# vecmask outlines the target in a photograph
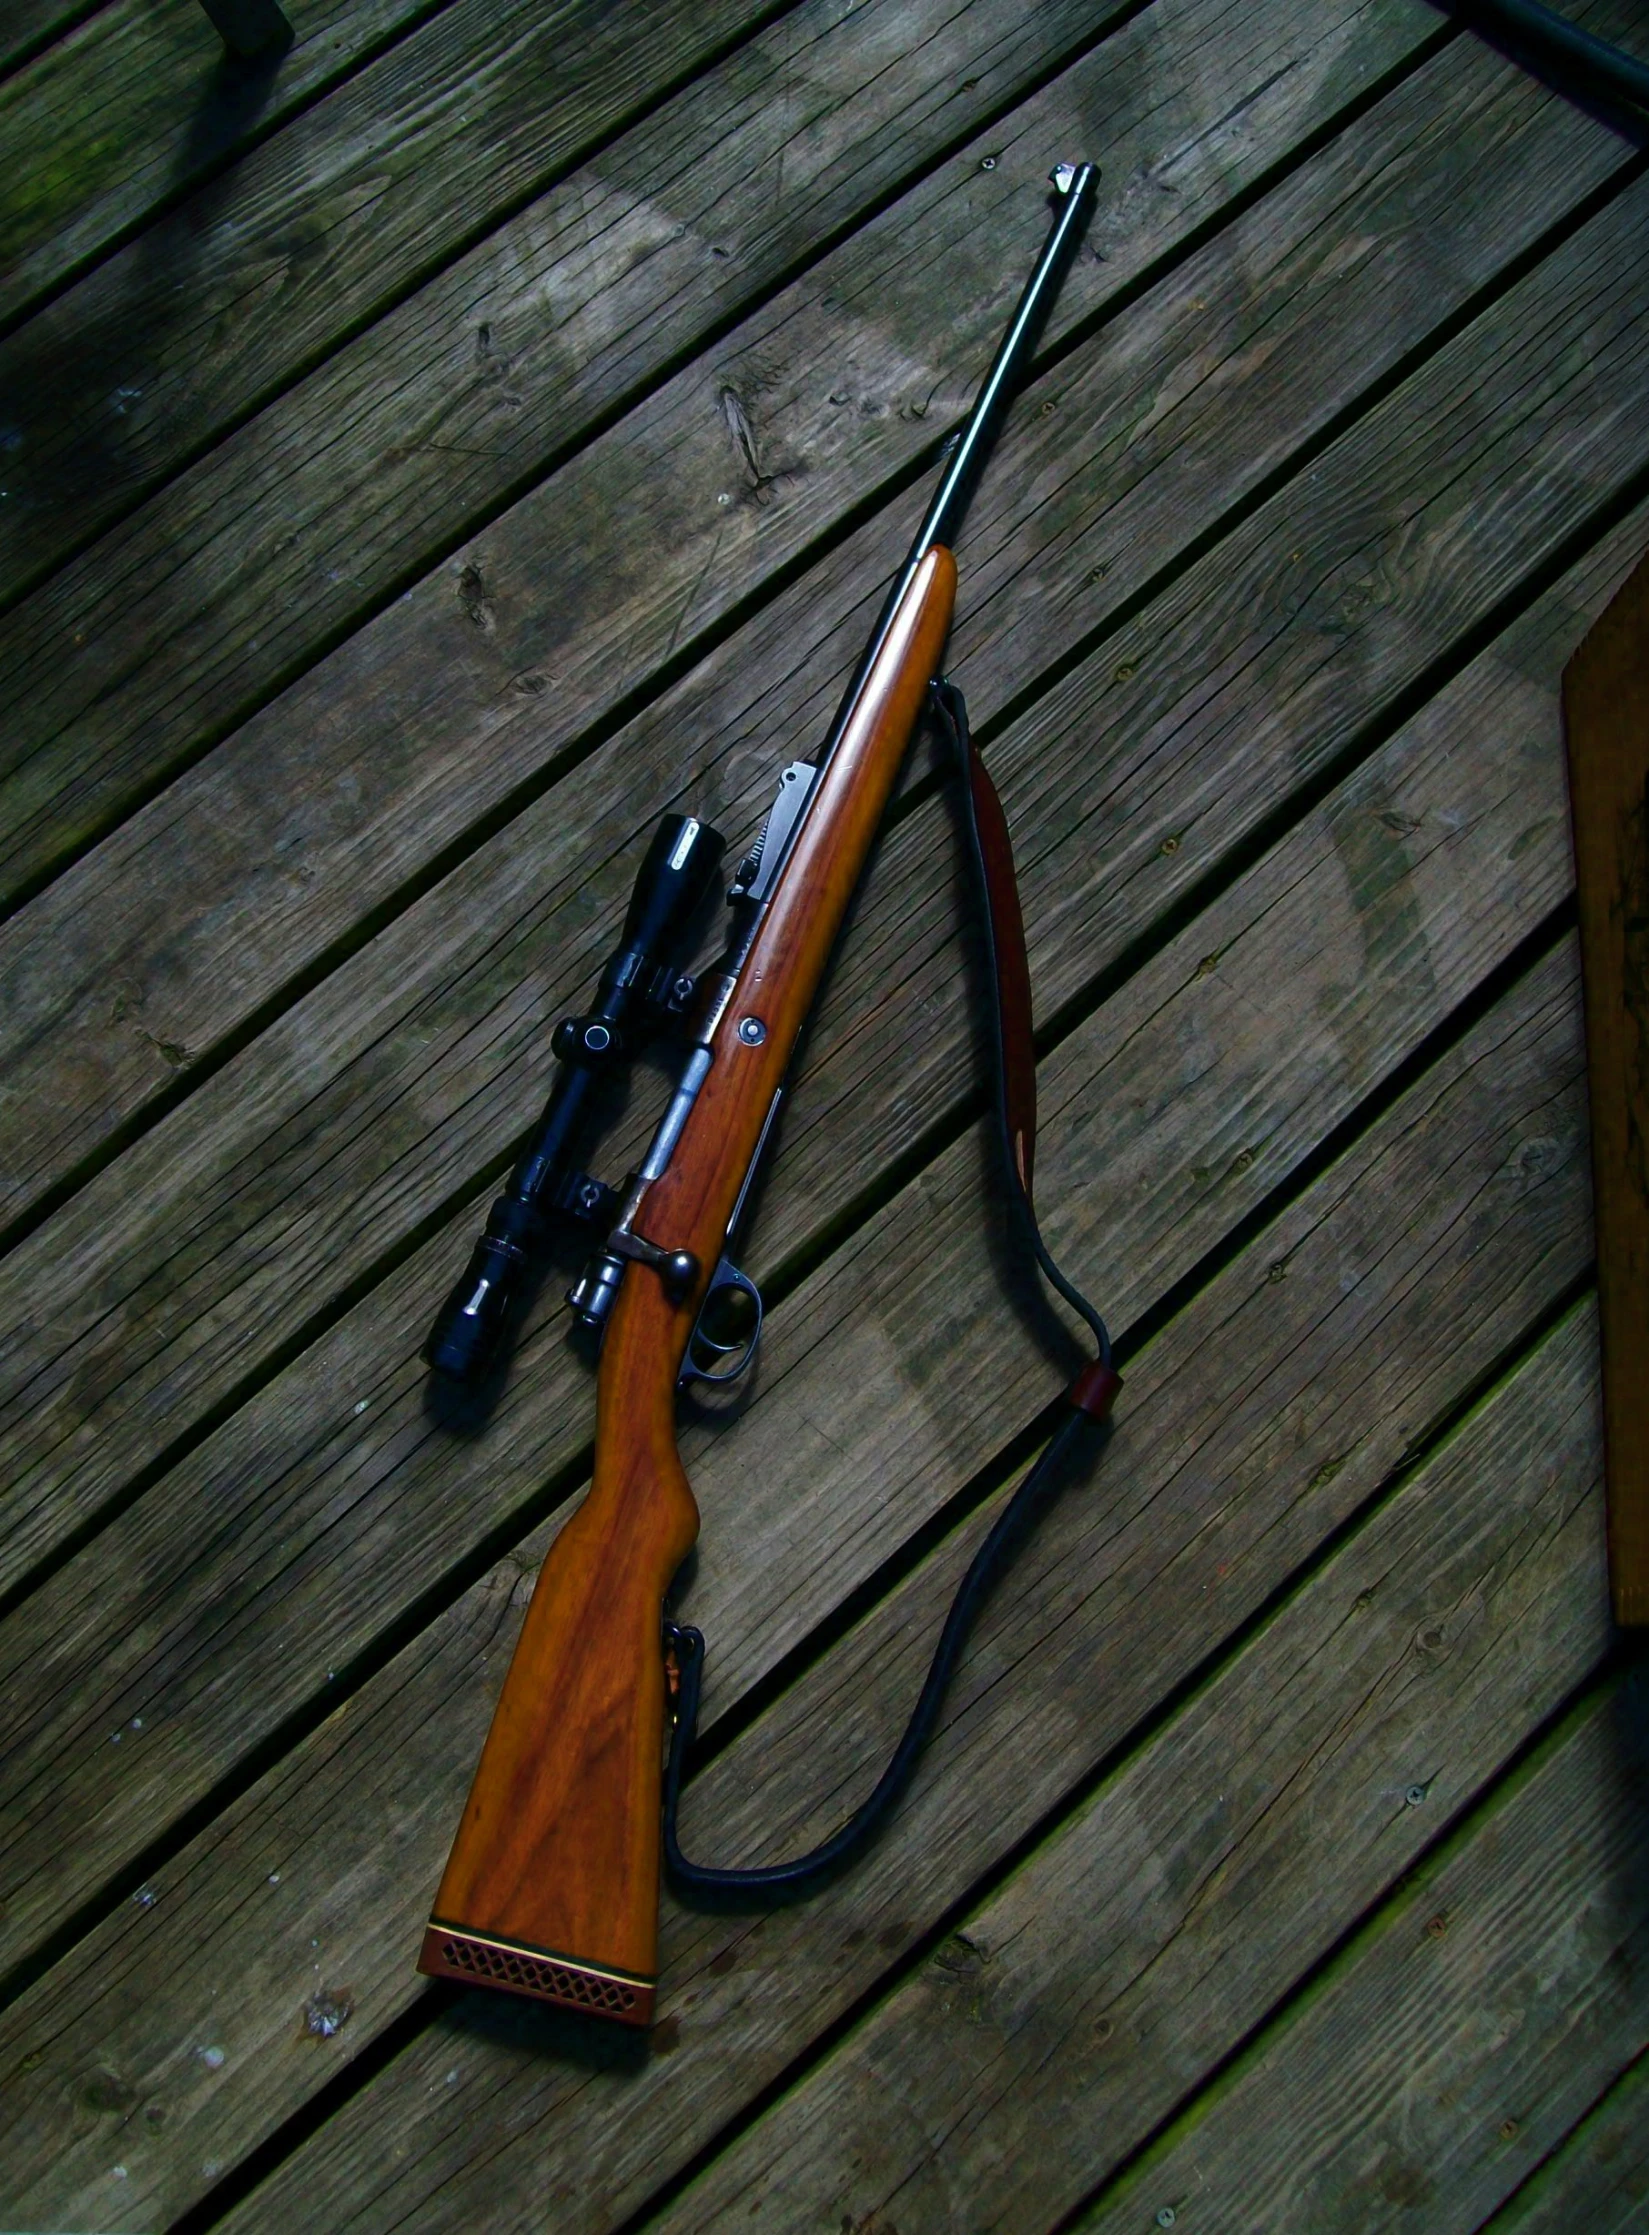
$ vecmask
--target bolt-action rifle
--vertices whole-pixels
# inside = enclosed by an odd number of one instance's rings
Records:
[[[796,1893],[820,1880],[861,1846],[895,1801],[934,1722],[947,1678],[994,1571],[1032,1520],[1074,1429],[1105,1417],[1117,1385],[1103,1322],[1048,1258],[1029,1206],[1035,1099],[1029,989],[1006,827],[956,693],[937,679],[956,592],[952,539],[1077,246],[1096,193],[1095,167],[1062,165],[1053,175],[1058,201],[1046,244],[818,756],[788,765],[758,841],[734,875],[727,951],[694,988],[675,956],[724,852],[721,838],[690,816],[666,817],[642,867],[619,948],[603,972],[592,1010],[557,1029],[558,1085],[428,1343],[437,1371],[470,1382],[492,1368],[549,1221],[584,1221],[606,1237],[569,1299],[578,1318],[601,1335],[593,1483],[543,1564],[419,1955],[423,1971],[644,2024],[653,2016],[660,1850],[685,1888]],[[986,900],[985,935],[995,989],[996,1115],[1013,1202],[1041,1269],[1093,1330],[1098,1356],[1072,1383],[1070,1413],[982,1546],[954,1605],[906,1737],[868,1802],[832,1841],[799,1862],[751,1873],[689,1864],[675,1843],[674,1808],[696,1711],[703,1639],[664,1618],[665,1593],[698,1532],[698,1512],[676,1449],[675,1397],[684,1379],[728,1380],[749,1365],[760,1326],[760,1296],[727,1252],[782,1094],[786,1070],[923,704],[962,762],[966,824]],[[641,1167],[618,1192],[573,1169],[573,1155],[599,1073],[660,1022],[689,1010],[695,1020],[680,1078]],[[667,1766],[664,1735],[671,1694],[677,1711]]]

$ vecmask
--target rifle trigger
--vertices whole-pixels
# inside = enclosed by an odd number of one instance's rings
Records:
[[[710,1281],[684,1355],[677,1382],[678,1389],[694,1383],[725,1384],[735,1381],[748,1371],[755,1358],[764,1315],[763,1299],[753,1281],[723,1256]]]

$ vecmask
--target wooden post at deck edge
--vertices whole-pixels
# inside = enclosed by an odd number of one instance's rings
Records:
[[[1643,560],[1593,627],[1563,673],[1563,702],[1577,876],[1589,1077],[1602,1358],[1609,1563],[1615,1619],[1623,1626],[1649,1625],[1649,559]]]

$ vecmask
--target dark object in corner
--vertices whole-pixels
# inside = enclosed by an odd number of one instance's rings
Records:
[[[1636,111],[1649,111],[1649,65],[1588,33],[1536,0],[1452,0],[1453,12],[1465,23],[1503,40],[1537,66],[1548,68],[1583,92],[1626,104]]]
[[[231,55],[244,60],[272,60],[292,46],[295,32],[276,0],[201,0],[201,5]]]
[[[1643,560],[1593,627],[1563,673],[1563,700],[1577,874],[1591,1111],[1603,1381],[1610,1580],[1615,1617],[1622,1626],[1649,1625],[1649,559]]]

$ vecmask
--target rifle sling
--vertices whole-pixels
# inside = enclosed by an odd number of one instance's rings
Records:
[[[1030,976],[1011,842],[999,796],[970,733],[964,700],[955,687],[942,678],[931,685],[930,704],[938,729],[956,758],[965,848],[979,891],[987,975],[993,1127],[1019,1238],[1047,1281],[1088,1326],[1096,1351],[1065,1392],[1065,1411],[1047,1444],[974,1555],[947,1615],[929,1669],[904,1734],[869,1797],[827,1841],[792,1862],[744,1870],[693,1864],[680,1850],[676,1821],[685,1759],[695,1733],[705,1649],[700,1631],[666,1621],[663,1646],[675,1709],[664,1777],[663,1846],[666,1867],[677,1890],[693,1897],[772,1904],[809,1895],[862,1851],[896,1806],[935,1727],[946,1691],[979,1610],[1059,1488],[1067,1455],[1104,1425],[1120,1384],[1103,1318],[1054,1262],[1040,1231],[1032,1202],[1036,1107]]]

